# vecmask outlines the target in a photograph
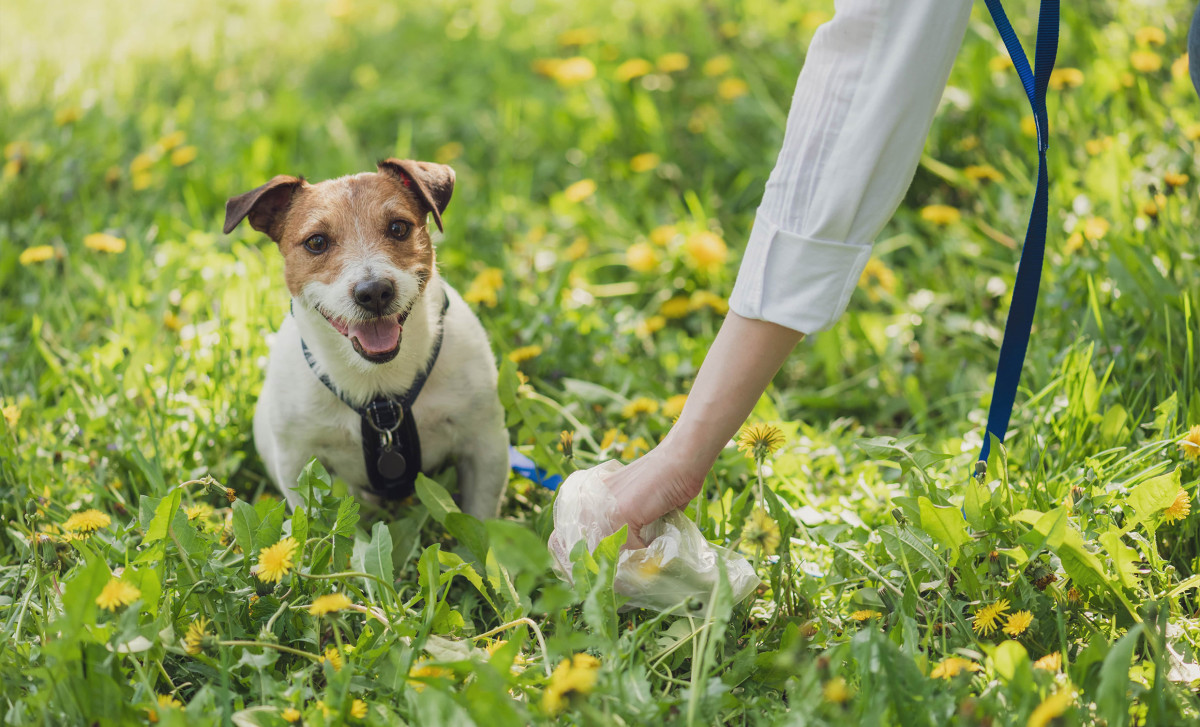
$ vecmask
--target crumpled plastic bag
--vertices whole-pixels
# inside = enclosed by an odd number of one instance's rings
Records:
[[[678,509],[643,527],[641,534],[646,548],[624,550],[620,552],[613,590],[629,599],[627,606],[664,611],[676,609],[681,613],[704,613],[719,576],[718,564],[723,562],[735,604],[759,587],[760,581],[746,559],[731,550],[708,543],[694,523]],[[586,541],[589,552],[594,551],[601,540],[619,529],[618,502],[604,482],[604,477],[623,468],[619,462],[610,460],[590,469],[574,472],[560,485],[554,507],[554,530],[548,542],[558,576],[572,583],[570,552],[580,540]]]

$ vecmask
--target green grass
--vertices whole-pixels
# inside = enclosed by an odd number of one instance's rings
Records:
[[[784,543],[773,556],[748,545],[772,538],[751,522],[756,463],[729,447],[690,513],[713,541],[745,547],[767,585],[740,605],[721,592],[706,615],[620,613],[611,586],[616,542],[580,559],[573,588],[554,578],[545,549],[553,494],[514,478],[502,519],[484,524],[449,511],[439,483],[425,483],[418,501],[390,512],[367,511],[315,465],[302,479],[308,505],[287,514],[256,456],[249,427],[271,335],[288,309],[275,246],[249,229],[220,235],[224,200],[282,172],[320,179],[368,169],[382,156],[450,162],[459,178],[437,255],[445,278],[464,292],[499,269],[497,298],[476,305],[498,356],[513,441],[547,467],[565,472],[643,449],[668,431],[667,400],[686,391],[714,334],[779,140],[803,50],[830,3],[494,3],[440,0],[407,8],[371,0],[294,3],[7,4],[0,13],[0,348],[0,398],[11,422],[0,426],[0,713],[13,725],[162,723],[282,725],[289,706],[308,724],[1034,724],[1056,705],[1060,724],[1186,724],[1198,719],[1200,459],[1186,459],[1179,439],[1200,422],[1200,197],[1200,107],[1180,65],[1190,2],[1067,5],[1058,66],[1081,69],[1083,85],[1050,91],[1051,237],[1037,322],[1006,450],[996,450],[983,483],[970,479],[1036,169],[1034,142],[1021,128],[1027,105],[1014,71],[989,67],[1001,46],[982,7],[977,9],[911,191],[875,247],[877,262],[838,326],[803,343],[753,414],[785,432],[787,443],[765,462],[766,508]],[[262,549],[289,535],[305,545],[277,586],[249,574]],[[1002,600],[1033,617],[1023,634],[975,633],[975,612]],[[616,81],[622,63],[685,52],[688,68]],[[731,251],[724,264],[703,268],[688,249],[700,232],[716,233]],[[580,56],[595,76],[559,84],[540,61]],[[114,576],[140,591],[133,604],[102,610],[95,600]],[[95,508],[112,520],[87,538],[67,537],[67,518]],[[307,604],[337,590],[364,608],[315,618]],[[1021,37],[1031,45],[1036,3],[1010,7]],[[938,226],[919,214],[931,203],[956,207],[962,219]],[[654,260],[640,272],[627,266],[628,247],[649,244]],[[92,232],[125,240],[120,253],[85,246]],[[1002,179],[974,182],[964,170],[987,163]],[[622,409],[644,396],[660,409],[627,417]],[[505,356],[524,345],[543,349],[518,367]],[[570,673],[560,663],[581,652],[599,659]],[[680,317],[658,318],[666,301],[688,297]],[[1161,69],[1136,70],[1135,52],[1161,57]],[[572,460],[557,449],[561,430],[574,433]],[[596,184],[584,200],[564,190],[584,179]],[[21,254],[43,245],[50,259],[22,264]],[[1181,488],[1192,514],[1168,516]],[[973,665],[943,680],[950,656]],[[1061,671],[1031,667],[1059,652]],[[342,668],[317,658],[340,648]],[[1161,27],[1166,45],[1136,32]]]

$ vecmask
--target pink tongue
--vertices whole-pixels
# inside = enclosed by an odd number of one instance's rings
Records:
[[[363,323],[353,323],[349,325],[348,336],[353,339],[357,339],[362,349],[368,354],[380,354],[390,352],[396,348],[402,328],[395,316]]]

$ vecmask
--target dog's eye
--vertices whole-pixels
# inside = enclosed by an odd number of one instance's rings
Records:
[[[398,240],[404,240],[409,236],[411,229],[410,223],[402,220],[395,220],[390,223],[388,227],[388,235]]]
[[[320,254],[326,251],[328,247],[328,241],[326,237],[322,235],[314,235],[305,240],[303,246],[311,253],[316,254]]]

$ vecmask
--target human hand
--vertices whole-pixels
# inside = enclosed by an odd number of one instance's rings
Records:
[[[625,467],[606,476],[603,481],[616,500],[616,511],[612,518],[617,529],[626,523],[629,527],[626,548],[643,548],[649,543],[642,536],[642,529],[672,510],[684,508],[699,494],[710,463],[699,463],[678,458],[665,442]]]

